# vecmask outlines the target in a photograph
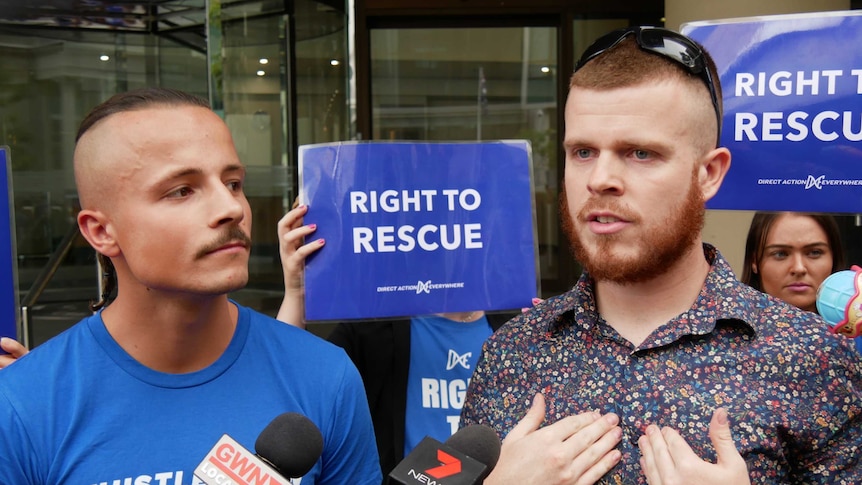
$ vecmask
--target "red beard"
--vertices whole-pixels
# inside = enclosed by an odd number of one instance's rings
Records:
[[[602,235],[597,238],[597,242],[591,249],[582,241],[575,229],[575,224],[568,210],[565,183],[561,186],[560,201],[561,227],[569,240],[574,256],[596,281],[608,281],[620,284],[645,282],[664,274],[697,240],[703,227],[705,215],[704,201],[697,185],[697,171],[694,171],[686,197],[663,223],[657,224],[657,228],[640,239],[640,254],[634,257],[626,257],[615,255],[613,249],[616,242],[624,237],[620,234]],[[591,198],[579,212],[577,222],[584,225],[587,214],[597,209],[610,210],[637,224],[642,220],[623,207],[614,196]]]

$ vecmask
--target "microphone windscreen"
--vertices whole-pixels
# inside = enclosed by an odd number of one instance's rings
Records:
[[[291,478],[302,477],[312,468],[323,452],[323,438],[318,428],[310,419],[299,413],[289,412],[277,416],[260,434],[255,443],[255,451],[257,455],[269,462],[284,476]]]
[[[495,466],[499,458],[501,449],[501,442],[496,432],[488,426],[479,424],[472,424],[460,429],[443,443],[462,453],[487,466],[485,474],[489,473]]]

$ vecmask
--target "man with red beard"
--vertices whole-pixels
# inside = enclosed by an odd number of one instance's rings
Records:
[[[738,281],[717,249],[701,240],[705,202],[716,194],[730,165],[730,151],[718,145],[721,115],[721,92],[714,63],[700,45],[677,33],[656,27],[635,27],[609,33],[588,48],[574,70],[565,111],[565,178],[560,207],[563,227],[585,272],[571,291],[548,300],[510,321],[486,342],[462,411],[461,426],[479,423],[493,426],[504,440],[499,463],[484,484],[534,483],[551,484],[633,484],[862,483],[859,449],[862,445],[862,367],[850,340],[835,336],[817,316],[776,301]]]

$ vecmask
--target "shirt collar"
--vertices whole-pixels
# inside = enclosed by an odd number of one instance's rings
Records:
[[[651,343],[656,345],[666,343],[686,334],[704,335],[712,332],[720,320],[732,320],[741,322],[755,333],[756,311],[756,301],[744,294],[746,286],[738,281],[729,264],[714,246],[704,242],[703,247],[705,259],[710,263],[710,270],[698,297],[690,309],[661,327]],[[586,328],[596,325],[600,320],[595,297],[595,282],[588,272],[584,271],[575,287],[566,293],[550,299],[547,308],[551,316],[547,329],[552,332],[576,323]]]

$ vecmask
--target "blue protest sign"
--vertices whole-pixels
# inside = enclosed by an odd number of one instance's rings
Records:
[[[722,21],[694,22],[683,25],[682,32],[704,45],[716,61],[723,89],[724,111],[721,143],[732,151],[732,166],[720,190],[707,206],[713,209],[775,210],[850,213],[862,213],[862,48],[862,11],[849,11],[758,17]]]
[[[8,147],[0,146],[0,198],[0,310],[0,337],[5,336],[20,338],[17,332],[19,315],[19,308],[17,288],[17,263],[16,259],[14,221],[12,210],[11,165]]]
[[[313,238],[325,238],[325,246],[305,262],[306,316],[308,320],[358,319],[479,310],[504,310],[529,306],[531,298],[538,295],[536,244],[529,143],[525,141],[469,143],[347,142],[299,147],[301,200],[310,206],[304,223],[318,225]]]

